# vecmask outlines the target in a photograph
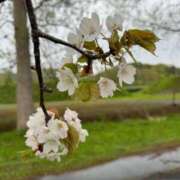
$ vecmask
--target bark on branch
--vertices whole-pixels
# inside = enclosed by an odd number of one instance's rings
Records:
[[[1,3],[5,1],[7,0],[0,0],[0,4]]]
[[[105,58],[111,55],[111,51],[105,52],[107,53],[99,54],[92,54],[86,51],[84,51],[81,49],[63,40],[50,35],[42,32],[40,31],[38,31],[38,36],[42,38],[46,39],[55,43],[63,45],[73,49],[85,56],[89,59],[94,60],[94,59],[98,59]]]
[[[40,91],[40,105],[44,113],[46,118],[46,121],[47,123],[50,118],[47,112],[44,102],[44,83],[42,73],[41,67],[40,50],[40,43],[38,33],[38,26],[36,18],[33,7],[32,2],[31,0],[26,0],[26,6],[29,19],[31,27],[31,31],[32,37],[33,46],[35,62],[36,70],[38,78]]]

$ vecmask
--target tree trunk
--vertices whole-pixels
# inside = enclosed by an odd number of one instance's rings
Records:
[[[32,89],[32,77],[30,65],[29,41],[29,36],[27,25],[27,19],[25,5],[24,0],[13,0],[14,10],[14,27],[15,31],[16,49],[17,72],[17,124],[17,129],[21,129],[26,127],[26,123],[30,114],[31,114],[33,110]]]

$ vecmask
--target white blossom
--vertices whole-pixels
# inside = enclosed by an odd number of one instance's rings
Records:
[[[74,120],[78,118],[78,113],[75,111],[73,111],[68,108],[67,108],[64,114],[64,119],[69,123]]]
[[[37,139],[39,143],[44,143],[48,140],[50,139],[49,132],[50,134],[50,129],[45,126],[40,129],[39,130],[39,134],[37,135]]]
[[[68,108],[67,108],[64,114],[64,118],[66,122],[67,121],[68,124],[73,127],[78,131],[82,128],[81,123],[81,121],[78,117],[78,113],[75,111],[73,111]]]
[[[31,147],[33,151],[37,150],[38,148],[39,143],[38,142],[36,137],[34,136],[30,136],[26,139],[25,144],[29,147]]]
[[[50,132],[51,136],[52,136],[56,139],[64,139],[68,136],[67,132],[68,134],[68,127],[66,123],[64,121],[57,119],[54,120],[54,119],[50,120],[48,123],[48,127],[50,130]]]
[[[122,26],[123,22],[122,17],[121,16],[116,14],[117,15],[112,16],[108,16],[106,20],[106,25],[109,31],[112,32],[114,30],[120,30],[120,32],[123,28],[123,24]]]
[[[100,95],[103,97],[108,97],[108,96],[112,97],[113,96],[113,92],[117,89],[116,83],[112,80],[107,78],[101,77],[99,81],[98,82],[99,87],[100,91]]]
[[[41,158],[45,158],[51,161],[53,161],[57,160],[58,162],[61,161],[61,156],[63,156],[68,154],[68,150],[67,148],[64,144],[54,141],[54,142],[52,141],[47,143],[46,142],[45,149],[43,146],[43,151],[36,151],[35,155]]]
[[[36,113],[35,113],[29,117],[29,121],[27,123],[27,127],[31,129],[33,131],[35,132],[33,133],[38,133],[39,129],[43,127],[44,125],[45,127],[45,120],[44,122],[45,117],[43,112],[41,108],[38,108]]]
[[[59,81],[57,85],[57,89],[61,92],[68,91],[68,93],[70,96],[74,94],[75,90],[78,86],[78,81],[74,74],[73,74],[72,70],[66,67],[64,69],[60,69],[58,73],[57,72],[57,77],[59,80]]]
[[[59,163],[61,160],[60,153],[51,152],[47,154],[47,159],[51,161],[53,161],[57,160]]]
[[[88,136],[88,131],[84,129],[82,129],[81,121],[78,117],[78,113],[75,111],[73,111],[68,108],[67,108],[64,114],[64,118],[66,122],[67,120],[68,125],[74,127],[78,133],[79,134],[79,138],[80,142],[85,142],[86,136]]]
[[[28,129],[25,135],[26,138],[30,137],[34,135],[34,131],[32,129]]]
[[[57,152],[52,151],[48,153],[43,152],[39,151],[38,151],[34,154],[37,154],[35,155],[41,158],[46,158],[51,161],[53,161],[57,160],[59,163],[61,160],[61,156],[67,155],[68,154],[68,150],[66,146],[62,144],[59,144],[59,151]]]
[[[45,117],[41,108],[37,108],[37,112],[32,115],[29,120],[27,124],[29,129],[27,131],[25,135],[26,139],[25,144],[32,149],[39,158],[45,158],[51,161],[55,160],[59,161],[61,160],[61,156],[67,155],[69,151],[68,152],[68,148],[65,144],[66,139],[67,140],[69,141],[68,136],[69,136],[68,132],[70,126],[74,127],[78,134],[79,134],[77,146],[78,146],[79,142],[85,142],[86,138],[88,134],[87,130],[83,129],[82,128],[81,121],[78,117],[78,114],[74,111],[69,110],[71,109],[67,109],[64,115],[64,120],[61,116],[58,120],[55,116],[55,113],[51,112],[52,111],[47,111],[51,118],[46,124]]]
[[[81,34],[80,33],[74,34],[75,33],[70,33],[68,36],[68,42],[73,45],[74,45],[79,48],[82,49],[83,47],[83,45],[84,39],[83,39]],[[64,61],[68,61],[66,60],[70,61],[70,60],[72,61],[68,63],[75,62],[76,62],[76,61],[81,55],[82,54],[72,48],[66,47],[65,48],[65,57]]]
[[[40,151],[38,151],[34,154],[37,156],[42,159],[45,158],[51,161],[53,161],[57,160],[59,162],[61,159],[60,155],[61,157],[61,154],[56,152],[51,152],[46,154]]]
[[[49,140],[46,142],[45,143],[43,146],[43,153],[45,154],[49,154],[47,153],[53,152],[57,153],[59,148],[60,142],[57,140]]]
[[[89,135],[87,130],[85,129],[81,129],[79,136],[80,142],[85,142],[86,138],[86,136],[88,136]]]
[[[92,41],[96,39],[100,33],[101,31],[101,27],[99,18],[97,14],[96,13],[92,13],[92,14],[91,18],[83,18],[80,24],[79,31],[84,37],[84,39],[88,41]]]
[[[132,84],[134,82],[135,78],[134,75],[135,77],[136,72],[136,68],[134,66],[130,65],[125,62],[123,62],[119,65],[118,70],[118,71],[117,75],[119,79],[119,83],[122,88],[123,82],[124,82],[128,84]]]
[[[82,46],[83,39],[82,35],[77,33],[78,34],[73,33],[69,33],[68,36],[68,42],[72,44],[73,45],[74,45],[79,48],[83,47]]]

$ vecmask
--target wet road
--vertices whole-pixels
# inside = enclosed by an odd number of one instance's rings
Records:
[[[180,147],[179,149],[169,152],[164,153],[159,156],[152,154],[141,156],[134,156],[130,157],[122,158],[118,160],[107,163],[99,166],[93,167],[83,170],[81,170],[57,176],[48,176],[37,179],[40,180],[180,180],[180,173],[178,172],[177,172],[173,174],[168,174],[164,175],[164,174],[159,175],[159,173],[162,173],[173,170],[177,168],[180,168]],[[157,175],[152,175],[155,174]]]

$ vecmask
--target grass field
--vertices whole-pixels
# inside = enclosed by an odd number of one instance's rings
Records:
[[[119,91],[116,91],[113,97],[109,99],[119,99],[132,100],[130,99],[137,100],[160,100],[164,99],[167,100],[171,100],[172,98],[172,90],[166,91],[168,92],[162,90],[158,90],[154,92],[151,90],[146,90],[146,91],[143,89],[152,89],[156,87],[158,85],[155,85],[151,87],[147,86],[143,86],[142,85],[141,90],[136,91],[132,91],[128,90],[128,88],[133,89],[138,87],[134,86],[131,86],[124,88]],[[13,84],[1,86],[0,84],[0,95],[1,93],[0,100],[0,105],[3,104],[14,104],[16,101],[16,85],[15,83]],[[72,97],[68,97],[67,92],[61,92],[61,93],[57,91],[55,82],[48,82],[50,83],[46,83],[53,89],[53,93],[45,94],[45,98],[47,102],[59,101],[70,100],[76,100],[81,97],[79,97],[76,95]],[[34,102],[38,102],[39,98],[39,90],[37,84],[34,84],[33,87],[33,98]],[[176,96],[177,99],[180,99],[180,93],[178,89]]]
[[[62,162],[58,163],[54,162],[49,162],[45,160],[39,160],[33,155],[29,152],[28,148],[25,147],[24,142],[24,131],[15,131],[3,133],[0,133],[0,179],[7,180],[12,180],[27,179],[27,177],[31,177],[39,175],[52,174],[57,174],[61,173],[65,171],[83,168],[110,160],[127,155],[134,153],[145,151],[154,147],[159,148],[165,144],[177,143],[180,139],[180,115],[173,115],[168,117],[156,118],[151,119],[148,121],[144,121],[140,119],[135,121],[130,120],[125,122],[111,122],[106,120],[97,122],[85,123],[84,125],[88,130],[90,135],[87,140],[85,144],[80,145],[79,149],[71,155],[67,157],[63,158]]]

